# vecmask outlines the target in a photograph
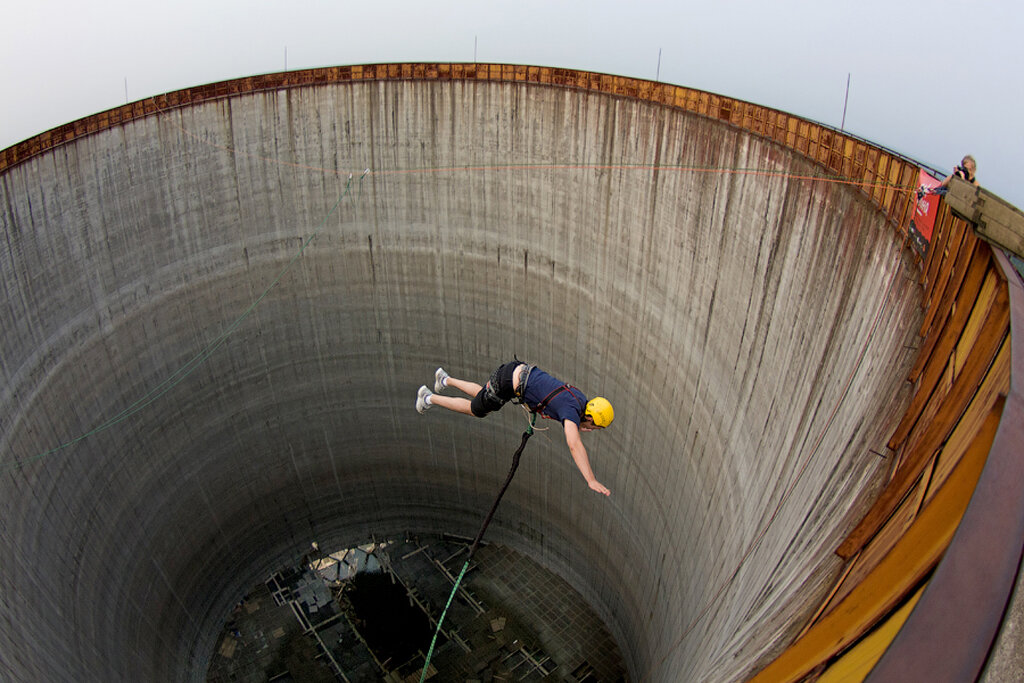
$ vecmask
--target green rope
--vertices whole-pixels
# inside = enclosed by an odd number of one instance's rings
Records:
[[[421,673],[420,682],[421,683],[425,680],[431,658],[433,654],[437,638],[441,630],[441,626],[457,591],[463,577],[468,569],[470,562],[468,557],[455,582],[444,609],[440,617],[428,651],[423,669]]]
[[[505,481],[469,550],[467,558],[455,582],[444,609],[439,619],[421,672],[420,683],[425,681],[427,672],[444,619],[462,580],[493,516],[519,465],[519,460],[528,439],[533,435],[537,414],[532,412],[531,419],[522,437],[521,443],[513,456],[512,464]]]

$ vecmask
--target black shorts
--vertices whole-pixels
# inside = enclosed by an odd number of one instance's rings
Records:
[[[513,375],[517,366],[524,364],[520,361],[513,360],[498,367],[492,374],[488,382],[483,388],[471,401],[471,408],[473,415],[481,418],[492,412],[500,410],[507,402],[515,397],[515,390],[513,384]]]

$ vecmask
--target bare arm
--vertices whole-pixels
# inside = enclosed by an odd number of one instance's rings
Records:
[[[575,464],[587,482],[589,487],[596,492],[609,496],[611,491],[598,481],[591,468],[587,452],[581,440],[578,426],[570,420],[565,420],[563,423],[566,441]]]
[[[952,178],[957,174],[957,169],[954,169],[954,172],[949,175],[945,177],[938,187],[939,188],[948,188]],[[968,182],[975,186],[979,186],[976,174],[974,179]]]

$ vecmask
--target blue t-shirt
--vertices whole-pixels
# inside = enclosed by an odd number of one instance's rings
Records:
[[[553,396],[541,412],[543,416],[556,420],[560,423],[567,419],[579,425],[585,410],[587,399],[579,389],[573,388],[560,391]],[[523,398],[528,407],[535,409],[553,392],[563,387],[566,383],[535,367],[529,374]]]

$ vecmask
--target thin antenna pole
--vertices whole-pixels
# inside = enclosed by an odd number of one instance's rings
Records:
[[[287,58],[287,46],[285,46],[284,49],[284,71],[288,71]]]
[[[846,88],[846,94],[844,100],[844,105],[841,126],[841,133],[845,128],[845,118],[847,110],[847,106],[849,93],[850,81],[850,73],[848,73],[848,76]]]
[[[656,76],[656,81],[660,81],[660,65],[662,53],[662,48],[659,48],[658,57]]]
[[[127,77],[125,77],[124,79],[125,99],[127,105],[129,101],[128,98],[128,94]]]
[[[473,58],[474,63],[477,63],[477,37],[475,34],[474,39],[474,60]]]

